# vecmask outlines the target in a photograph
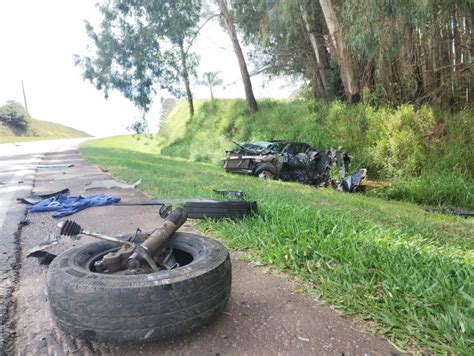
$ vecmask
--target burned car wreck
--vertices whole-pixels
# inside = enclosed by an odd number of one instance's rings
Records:
[[[339,150],[320,151],[305,143],[279,140],[259,141],[252,143],[233,142],[239,147],[233,150],[228,151],[224,160],[224,168],[226,172],[246,174],[268,179],[280,179],[284,181],[290,181],[317,186],[327,186],[330,182],[330,170],[333,165],[337,165],[341,181],[332,183],[334,188],[344,191],[355,191],[366,178],[366,170],[360,170],[352,175],[346,176],[345,168],[350,161],[348,154]]]

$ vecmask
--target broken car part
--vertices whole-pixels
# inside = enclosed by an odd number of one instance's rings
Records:
[[[257,201],[239,201],[235,200],[233,201],[198,202],[187,202],[183,207],[187,210],[189,218],[200,219],[241,218],[246,216],[250,216],[257,213],[258,210]]]
[[[183,204],[183,208],[188,212],[188,218],[197,219],[209,219],[232,218],[240,218],[257,213],[257,201],[242,201],[238,200],[222,201],[199,199],[154,199],[143,202],[126,202],[115,204],[119,206],[154,205],[161,205],[165,206],[172,203]]]
[[[425,211],[433,213],[438,213],[442,214],[453,215],[467,218],[470,217],[474,217],[474,211],[472,211],[456,208],[425,208]]]
[[[49,234],[47,238],[42,241],[40,245],[34,247],[28,251],[27,258],[32,257],[37,258],[40,264],[49,264],[56,256],[56,254],[49,251],[53,245],[57,245],[58,241],[58,237],[54,234]]]
[[[119,250],[108,253],[101,259],[94,262],[94,266],[97,272],[108,273],[115,273],[129,270],[133,270],[137,273],[150,273],[150,267],[152,271],[158,271],[159,257],[163,247],[171,236],[183,225],[187,218],[187,211],[181,208],[178,208],[168,214],[163,225],[152,232],[143,243],[139,244],[98,233],[88,231],[83,229],[80,225],[73,221],[69,220],[65,221],[61,229],[61,235],[68,236],[87,235],[123,246]]]
[[[51,164],[37,165],[37,168],[53,168],[51,169],[58,168],[69,168],[74,167],[74,164],[70,164],[72,163],[68,164]]]
[[[209,323],[216,319],[224,309],[231,293],[231,265],[229,255],[224,246],[217,241],[193,234],[176,232],[166,243],[164,252],[163,267],[160,271],[149,273],[135,273],[132,269],[127,272],[105,273],[96,270],[97,261],[103,260],[104,256],[120,249],[115,243],[100,241],[73,248],[61,254],[53,261],[48,270],[48,299],[54,320],[61,330],[71,335],[102,342],[142,342],[170,337],[189,332]],[[141,234],[135,238],[135,244],[141,244],[148,240],[148,234]],[[121,239],[132,240],[133,234]],[[172,249],[172,256],[168,257]]]
[[[29,251],[26,257],[29,258],[29,257],[33,257],[38,259],[39,264],[47,265],[51,263],[51,262],[58,256],[47,251],[42,247],[40,248],[36,248]]]
[[[241,200],[245,200],[245,192],[240,190],[236,191],[224,189],[217,189],[219,190],[214,189],[213,191],[218,194],[224,196],[232,196],[237,198]]]
[[[104,180],[93,181],[84,185],[86,186],[85,190],[100,189],[135,189],[142,181],[142,177],[135,182],[136,183],[130,184],[118,182],[112,179]]]

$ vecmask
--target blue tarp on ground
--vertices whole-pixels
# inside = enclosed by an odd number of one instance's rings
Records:
[[[91,207],[104,206],[114,204],[120,202],[121,198],[119,197],[115,197],[104,194],[100,194],[89,196],[85,196],[81,195],[76,197],[72,196],[70,197],[65,194],[59,194],[55,196],[44,200],[36,204],[28,206],[28,210],[30,213],[54,211],[52,216],[55,218],[59,218],[73,214],[81,210]]]

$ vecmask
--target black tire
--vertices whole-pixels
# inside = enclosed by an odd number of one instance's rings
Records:
[[[277,169],[274,164],[268,163],[263,163],[256,167],[255,171],[254,175],[260,178],[267,179],[277,179]]]
[[[53,318],[60,329],[69,334],[91,340],[103,342],[139,342],[165,338],[185,333],[210,323],[219,316],[226,306],[231,290],[231,264],[229,254],[223,245],[214,240],[188,233],[176,233],[169,241],[168,246],[186,252],[194,258],[190,263],[176,269],[148,274],[130,275],[110,275],[92,272],[89,266],[100,256],[109,251],[118,249],[116,244],[105,242],[96,242],[71,249],[58,256],[48,268],[48,296]]]
[[[188,218],[201,219],[238,218],[253,214],[257,212],[257,203],[254,201],[217,201],[215,202],[187,202],[184,206],[188,213]]]

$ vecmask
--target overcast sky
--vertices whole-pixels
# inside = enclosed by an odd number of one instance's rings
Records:
[[[113,92],[108,100],[88,82],[84,81],[81,76],[81,70],[73,65],[73,54],[84,54],[88,41],[84,27],[84,18],[96,23],[100,19],[95,0],[1,0],[0,5],[0,106],[8,100],[16,100],[23,103],[21,80],[24,81],[29,111],[34,118],[61,123],[85,131],[94,135],[109,135],[126,133],[126,129],[139,114],[138,110],[118,92]],[[215,21],[206,26],[196,42],[194,49],[201,57],[198,74],[208,71],[221,71],[225,87],[216,87],[215,97],[227,98],[243,97],[244,93],[240,80],[240,74],[234,52],[227,34]],[[287,80],[268,80],[256,77],[253,82],[256,98],[269,97],[286,98],[296,88]],[[149,115],[150,126],[154,129],[158,126],[159,103],[157,99]],[[193,85],[192,90],[196,98],[209,98],[208,88]]]

